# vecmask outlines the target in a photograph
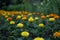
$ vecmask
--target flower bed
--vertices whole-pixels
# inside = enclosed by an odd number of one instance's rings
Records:
[[[52,14],[54,13],[46,15],[45,15],[42,13],[34,13],[23,11],[19,12],[15,11],[16,12],[12,11],[11,12],[7,11],[0,11],[0,39],[3,40],[60,40],[60,16],[56,15],[58,14]]]

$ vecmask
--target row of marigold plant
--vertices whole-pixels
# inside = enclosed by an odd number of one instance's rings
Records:
[[[44,34],[47,35],[48,37],[53,36],[53,38],[59,38],[60,37],[60,32],[59,31],[60,31],[60,29],[57,29],[57,28],[60,28],[60,26],[59,26],[60,24],[58,25],[59,19],[60,19],[60,16],[58,16],[57,14],[53,14],[52,12],[51,14],[45,15],[43,13],[35,13],[35,12],[32,13],[31,12],[21,11],[19,13],[18,11],[4,11],[2,10],[0,11],[0,15],[2,18],[4,18],[6,24],[9,26],[12,27],[13,25],[15,26],[13,27],[14,29],[13,30],[16,30],[16,29],[23,29],[24,31],[22,31],[19,33],[20,37],[25,37],[26,38],[30,37],[31,33],[32,33],[33,36],[31,37],[36,36],[36,37],[34,37],[34,39],[31,40],[46,40],[46,38],[45,38],[46,36],[44,37],[44,36],[41,36],[41,34],[39,34],[39,33],[42,33],[42,34],[46,32],[43,32],[45,29],[44,28],[47,28],[48,30],[45,31],[48,31],[47,34]],[[38,33],[39,35],[36,34],[34,31],[33,32],[29,32],[32,31],[33,29],[38,29]],[[48,27],[53,28],[51,29],[53,32],[51,32],[51,33],[48,30],[49,30]],[[55,26],[57,27],[57,28],[55,28]],[[29,30],[29,28],[32,28]],[[35,35],[33,33],[35,33]],[[59,40],[59,39],[56,39]],[[2,25],[2,26],[4,26]],[[54,25],[56,25],[54,26]],[[47,27],[47,26],[49,26]],[[39,28],[41,28],[39,29]],[[12,34],[12,35],[14,35]],[[8,22],[8,23],[7,23]],[[8,27],[7,27],[8,28]],[[28,28],[28,29],[27,29]],[[54,29],[55,28],[55,29]],[[57,30],[56,29],[57,29]],[[29,31],[28,30],[29,30]],[[39,30],[40,30],[40,31]],[[43,31],[42,30],[43,30]],[[56,31],[55,30],[56,30]],[[50,33],[50,34],[49,34]],[[51,33],[52,33],[52,34]],[[18,35],[18,34],[17,34]],[[37,35],[37,36],[36,36]],[[26,39],[27,40],[27,39]]]

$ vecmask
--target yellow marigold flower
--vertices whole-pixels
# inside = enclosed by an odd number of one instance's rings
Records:
[[[16,18],[16,19],[20,19],[22,17],[18,15]]]
[[[21,11],[17,13],[19,14],[20,15],[21,15]]]
[[[49,15],[47,15],[45,16],[49,18]]]
[[[44,25],[45,24],[41,23],[40,22],[39,27],[44,27]]]
[[[31,16],[32,14],[33,13],[29,13],[28,16]]]
[[[56,32],[52,35],[55,37],[60,37],[60,32]]]
[[[44,38],[38,37],[37,37],[32,40],[44,40]]]
[[[5,18],[8,18],[8,15],[6,15]]]
[[[15,22],[14,21],[10,21],[10,24],[15,24]]]
[[[31,16],[28,20],[29,22],[33,22],[34,20],[33,16],[32,18]]]
[[[55,18],[49,18],[49,21],[55,21]]]
[[[6,16],[6,13],[2,13],[3,16]]]
[[[22,23],[18,23],[17,26],[17,27],[22,28],[24,25]]]
[[[39,18],[37,17],[35,17],[35,20],[39,20]]]
[[[8,12],[7,15],[10,15],[10,12]]]
[[[24,30],[21,34],[21,36],[26,37],[28,37],[29,36],[29,32],[25,31]]]

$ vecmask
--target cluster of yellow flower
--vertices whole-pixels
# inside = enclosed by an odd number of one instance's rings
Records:
[[[16,16],[16,20],[18,21],[18,20],[22,19],[23,21],[28,20],[28,22],[33,23],[31,22],[37,21],[41,18],[43,20],[47,18],[50,22],[53,22],[57,19],[59,19],[59,16],[55,14],[50,14],[46,16],[45,15],[37,14],[41,17],[36,16],[34,19],[33,14],[35,13],[25,12],[26,11],[19,12],[15,11],[17,12],[11,11],[13,12],[3,11],[1,9],[0,14],[1,15],[3,15],[7,20],[8,21],[10,22],[10,25],[14,25],[15,23],[16,22],[12,20],[15,20],[11,17],[14,16],[12,17]],[[21,36],[26,37],[30,36],[29,35],[29,32],[25,31],[23,31],[22,33],[21,31]],[[18,28],[23,28],[24,26],[24,24],[19,22],[17,25]],[[45,39],[41,37],[37,37],[32,40],[43,40]],[[53,34],[53,36],[58,37],[60,36],[60,33],[57,32]],[[43,27],[46,26],[42,23],[39,23],[38,25],[39,27]]]

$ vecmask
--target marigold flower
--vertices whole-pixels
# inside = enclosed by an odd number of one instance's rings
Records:
[[[26,20],[27,18],[27,16],[25,14],[22,18],[22,20]]]
[[[44,19],[47,17],[43,15],[42,14],[41,18]]]
[[[16,12],[12,11],[7,14],[13,16],[15,13]]]
[[[55,21],[55,18],[49,18],[49,21],[53,21],[51,22]]]
[[[28,37],[29,36],[29,32],[25,31],[24,30],[21,34],[21,36],[26,37]]]
[[[28,16],[31,16],[32,14],[33,13],[29,13]]]
[[[22,28],[24,25],[22,23],[18,23],[17,26],[17,27]]]
[[[45,24],[41,23],[40,22],[39,27],[44,27],[44,25]]]
[[[8,17],[7,20],[10,21],[13,19],[10,17]]]
[[[10,21],[10,24],[15,24],[15,22],[14,21]]]
[[[55,19],[58,19],[60,17],[58,16],[54,16]]]
[[[27,15],[29,13],[25,11],[22,11],[23,16],[24,15]]]
[[[13,12],[16,14],[14,15],[18,15],[18,11]]]
[[[50,17],[54,17],[54,14],[49,14]]]
[[[34,20],[33,16],[32,18],[31,16],[28,20],[29,22],[33,22]]]
[[[39,18],[37,17],[35,17],[35,20],[39,20]]]
[[[5,18],[8,18],[8,15],[6,15]]]
[[[16,18],[16,19],[20,19],[22,17],[18,15]]]
[[[45,39],[41,37],[37,37],[32,40],[43,40]]]
[[[3,16],[6,16],[6,13],[2,13]]]
[[[51,16],[47,15],[45,16],[48,18]]]
[[[22,20],[26,20],[28,18],[26,17],[22,17]]]
[[[52,35],[55,37],[60,37],[60,32],[56,32]]]

